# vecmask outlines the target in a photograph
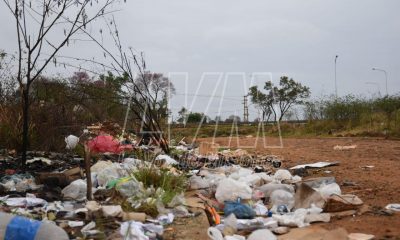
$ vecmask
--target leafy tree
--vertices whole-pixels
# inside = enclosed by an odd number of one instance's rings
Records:
[[[303,104],[305,99],[307,99],[310,95],[310,91],[308,87],[304,86],[300,83],[295,81],[291,78],[290,79],[286,76],[282,76],[280,79],[279,86],[274,86],[271,81],[266,82],[264,88],[268,93],[264,93],[259,90],[257,86],[252,86],[249,90],[249,94],[251,97],[251,101],[256,105],[260,107],[263,112],[263,118],[266,117],[268,122],[268,120],[272,113],[276,122],[278,118],[280,122],[290,108],[294,105]],[[278,109],[278,112],[275,107],[276,105]]]
[[[190,112],[187,117],[187,123],[205,123],[207,118],[203,113],[194,112]]]
[[[237,123],[241,121],[241,118],[238,116],[234,115],[230,115],[225,121],[227,123]]]
[[[180,123],[182,123],[182,124],[186,125],[188,113],[188,110],[184,107],[182,107],[180,111],[178,113],[179,117],[177,121]]]

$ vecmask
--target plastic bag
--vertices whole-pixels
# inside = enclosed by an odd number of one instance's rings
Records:
[[[175,165],[179,164],[176,160],[167,155],[160,154],[162,155],[158,155],[155,160],[165,160],[165,164],[170,165]]]
[[[244,199],[251,199],[252,195],[252,189],[246,184],[242,182],[236,181],[230,178],[226,178],[221,181],[218,186],[216,192],[215,196],[218,201],[218,202],[222,203],[226,201],[235,201],[239,198]]]
[[[119,171],[120,169],[119,165],[115,164],[113,164],[111,165],[99,172],[98,173],[97,177],[98,185],[103,187],[106,186],[109,181],[122,177]]]
[[[230,235],[232,235],[236,233],[237,231],[237,219],[234,214],[230,214],[229,216],[224,219],[224,227],[223,232],[225,236]]]
[[[200,176],[199,176],[194,175],[189,178],[190,185],[190,189],[196,190],[199,189],[205,189],[210,187],[210,185],[209,181],[204,178]]]
[[[128,178],[127,180],[121,181],[116,184],[116,189],[120,192],[122,196],[126,197],[130,197],[136,195],[141,192],[143,191],[143,183],[137,181],[136,179],[132,178]]]
[[[280,169],[276,171],[274,175],[274,179],[278,181],[292,180],[290,179],[292,179],[292,175],[291,174],[288,170],[282,169]]]
[[[86,198],[87,188],[86,190],[87,186],[86,181],[82,180],[83,179],[79,179],[74,181],[64,188],[62,191],[63,198],[67,199],[71,199],[80,201],[85,199]]]
[[[65,138],[66,145],[66,149],[71,150],[75,148],[79,142],[79,138],[73,135],[69,135],[69,136]]]
[[[98,153],[103,153],[108,152],[113,153],[117,153],[117,154],[123,151],[125,147],[122,147],[118,141],[111,136],[107,135],[96,136],[95,138],[90,140],[87,145],[91,152]]]
[[[276,237],[270,230],[266,229],[260,229],[253,232],[249,235],[248,240],[274,240],[278,239]]]
[[[271,211],[277,213],[278,207],[283,205],[284,206],[290,211],[293,207],[295,202],[294,195],[291,193],[284,190],[276,190],[272,192],[270,199],[272,206]]]
[[[322,184],[319,188],[313,189],[319,192],[324,199],[328,199],[331,195],[335,194],[336,195],[341,195],[341,190],[339,185],[335,182],[334,183],[326,184],[328,185]]]
[[[284,190],[286,191],[294,194],[294,188],[292,185],[284,184],[273,183],[269,183],[257,188],[257,190],[258,190],[264,193],[264,196],[268,198],[271,196],[272,192],[273,192],[276,190]]]
[[[261,185],[262,181],[261,177],[257,175],[253,174],[251,175],[249,175],[242,177],[239,178],[238,181],[243,182],[250,186],[257,186]]]
[[[263,216],[267,215],[268,211],[268,208],[261,202],[259,202],[254,205],[254,210],[257,215],[265,215]]]
[[[224,211],[224,215],[227,216],[231,215],[229,214],[233,214],[237,217],[235,218],[244,219],[250,219],[254,218],[256,214],[254,210],[249,206],[244,204],[242,204],[239,202],[229,201],[225,201]]]
[[[249,169],[243,168],[240,167],[237,171],[233,172],[229,177],[235,180],[237,180],[243,177],[246,177],[252,174],[253,172],[253,171]]]

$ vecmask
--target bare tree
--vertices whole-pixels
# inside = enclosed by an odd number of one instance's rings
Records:
[[[146,63],[143,52],[136,52],[132,47],[126,48],[122,45],[118,28],[114,18],[110,20],[106,20],[106,24],[115,46],[116,52],[106,48],[101,41],[97,39],[88,31],[84,31],[90,39],[98,44],[104,52],[104,57],[111,57],[111,64],[106,64],[93,60],[85,60],[94,64],[98,64],[121,77],[127,78],[126,88],[129,96],[128,107],[133,113],[136,118],[141,120],[141,129],[143,133],[151,138],[160,145],[165,152],[169,153],[169,145],[163,130],[162,118],[163,114],[160,115],[160,109],[164,112],[168,112],[167,105],[168,98],[174,93],[175,89],[169,79],[158,73],[152,73],[147,70]],[[125,118],[124,130],[126,124],[128,111]],[[104,32],[101,29],[100,33]]]
[[[71,38],[79,32],[83,30],[92,22],[98,18],[105,15],[111,5],[116,0],[104,0],[100,1],[84,0],[13,0],[2,0],[14,18],[16,27],[18,48],[17,53],[17,69],[16,77],[22,97],[23,127],[22,136],[23,140],[21,149],[22,155],[21,165],[25,165],[26,157],[26,152],[29,146],[29,108],[30,104],[29,93],[32,84],[43,72],[50,63],[57,65],[57,61],[56,54],[64,47],[69,45]]]

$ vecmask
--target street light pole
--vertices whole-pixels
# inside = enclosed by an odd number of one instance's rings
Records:
[[[335,94],[336,98],[338,97],[337,84],[337,69],[336,71],[337,67],[336,68],[337,64],[337,61],[338,55],[336,55],[335,58],[334,63],[335,61]]]
[[[385,76],[386,91],[386,96],[388,96],[388,88],[387,79],[388,79],[387,75],[387,71],[382,69],[376,68],[372,68],[372,70],[384,72]]]

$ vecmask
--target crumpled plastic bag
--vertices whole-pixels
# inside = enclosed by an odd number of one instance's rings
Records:
[[[251,199],[252,195],[252,189],[245,183],[234,180],[230,178],[226,178],[221,181],[218,186],[216,192],[215,196],[218,202],[222,203],[226,201],[235,201],[239,198],[244,199]]]
[[[8,196],[2,197],[0,197],[0,201],[5,203],[7,206],[14,207],[28,207],[43,206],[47,205],[47,201],[43,200],[45,199],[37,198],[31,194],[27,194],[27,196],[26,197],[22,197],[10,198]]]
[[[284,215],[274,214],[272,215],[273,219],[277,220],[279,223],[279,225],[295,227],[304,227],[310,225],[310,220],[314,219],[312,218],[307,218],[312,215],[316,216],[322,213],[322,209],[317,207],[313,205],[311,208],[306,209],[302,208],[298,209],[293,212]],[[330,215],[329,218],[330,220]]]
[[[108,135],[100,135],[88,141],[87,145],[91,152],[98,153],[104,153],[106,152],[119,154],[125,150],[129,150],[133,148],[132,145],[121,145],[119,141]]]
[[[66,147],[66,149],[71,150],[75,148],[79,142],[79,138],[78,137],[73,135],[69,135],[68,137],[65,137]]]
[[[156,225],[152,223],[148,224],[144,224],[140,222],[133,221],[129,221],[121,224],[120,233],[123,237],[123,239],[128,240],[150,240],[149,235],[153,235],[155,237],[158,233],[158,235],[162,235],[163,233],[163,226],[159,225]]]
[[[121,172],[120,173],[121,168],[119,165],[114,163],[115,164],[110,165],[106,168],[99,172],[98,171],[97,177],[98,185],[103,187],[107,185],[109,181],[117,179],[122,177]]]
[[[278,190],[273,191],[270,198],[272,205],[271,211],[276,213],[278,211],[278,207],[282,205],[285,206],[290,211],[293,207],[295,203],[295,199],[293,194],[287,191],[278,189]]]
[[[333,183],[327,184],[323,184],[318,188],[314,188],[314,190],[318,191],[324,199],[328,199],[331,195],[341,195],[341,190],[339,185],[335,182]]]
[[[237,171],[233,172],[229,177],[235,180],[239,180],[241,178],[246,177],[252,174],[253,172],[252,170],[245,168],[240,167],[240,168],[237,169]]]
[[[280,169],[276,171],[274,175],[274,179],[277,181],[282,182],[280,181],[290,180],[292,179],[292,175],[291,174],[288,170],[284,169]]]
[[[116,185],[116,189],[120,192],[122,196],[126,197],[130,197],[136,195],[141,192],[143,191],[143,184],[142,182],[138,182],[135,178],[130,178],[126,179],[117,183]]]
[[[167,155],[163,154],[161,154],[157,156],[155,160],[165,160],[165,164],[170,165],[175,165],[179,164],[176,160]]]
[[[286,184],[273,183],[269,183],[256,188],[256,189],[264,193],[264,196],[268,198],[271,196],[272,192],[273,192],[276,190],[284,190],[286,191],[294,194],[295,193],[294,188],[292,185]]]
[[[236,218],[241,219],[250,219],[254,218],[256,214],[254,210],[249,206],[245,204],[243,204],[239,202],[229,201],[225,201],[224,211],[224,215],[227,216],[231,215],[229,214],[234,214]]]
[[[87,187],[86,181],[81,179],[79,179],[72,182],[62,190],[62,192],[63,198],[67,199],[71,199],[81,201],[85,199],[86,199]]]

